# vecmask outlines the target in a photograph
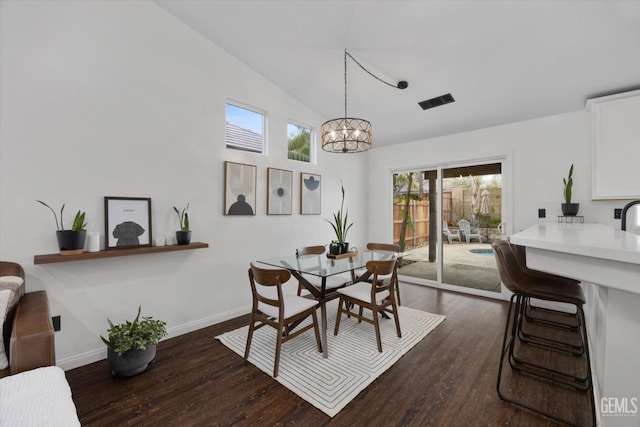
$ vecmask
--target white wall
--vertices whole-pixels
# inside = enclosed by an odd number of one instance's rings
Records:
[[[340,205],[339,179],[344,179],[350,216],[356,223],[348,238],[355,246],[365,241],[368,224],[366,207],[367,155],[343,156],[319,152],[317,165],[286,160],[286,120],[294,120],[317,128],[324,119],[149,1],[28,1],[2,1],[0,20],[0,259],[20,263],[26,270],[27,291],[47,290],[52,315],[61,315],[62,330],[56,333],[57,362],[66,369],[104,358],[106,352],[98,336],[105,333],[108,317],[116,323],[132,317],[141,303],[144,314],[167,321],[170,333],[176,335],[249,312],[250,295],[246,270],[251,260],[293,252],[297,246],[330,242],[333,231],[325,221]],[[76,209],[87,211],[88,231],[99,231],[104,239],[104,196],[151,197],[153,234],[163,236],[177,230],[177,219],[171,207],[189,205],[193,241],[209,242],[209,249],[34,266],[33,255],[57,252],[52,213],[34,201],[39,198],[58,208],[65,202],[67,225]],[[230,98],[268,111],[269,155],[260,155],[225,149],[225,102]],[[227,160],[258,165],[257,215],[252,217],[228,217],[223,215],[223,162]],[[292,170],[294,174],[293,216],[266,216],[266,167]],[[322,215],[298,215],[300,171],[322,175]]]
[[[584,111],[569,113],[479,130],[375,149],[369,157],[370,165],[369,207],[390,206],[390,191],[378,191],[381,186],[391,189],[391,170],[414,169],[467,162],[472,160],[505,157],[512,166],[502,173],[507,192],[502,199],[508,208],[509,230],[513,233],[523,229],[538,221],[538,208],[546,208],[546,221],[556,221],[561,212],[560,205],[563,201],[563,187],[562,178],[567,176],[570,165],[574,164],[573,202],[580,203],[580,213],[587,222],[598,222],[619,227],[620,220],[613,220],[613,209],[623,207],[627,201],[591,201],[591,153],[588,114]],[[375,211],[381,214],[370,217],[370,233],[372,239],[389,239],[391,235],[391,209]],[[507,202],[511,194],[512,203]]]

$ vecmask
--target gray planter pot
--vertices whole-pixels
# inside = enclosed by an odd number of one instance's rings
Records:
[[[566,204],[568,203],[562,203],[561,206],[562,212],[564,216],[575,216],[578,214],[579,208],[579,203],[572,203]]]
[[[128,377],[137,375],[145,371],[154,361],[156,353],[156,345],[147,345],[145,350],[131,349],[119,356],[110,348],[108,348],[108,363],[113,377]]]
[[[176,236],[177,244],[180,245],[187,245],[190,243],[191,237],[191,231],[176,231]]]
[[[66,251],[77,251],[82,252],[84,249],[86,234],[86,230],[73,231],[71,230],[64,230],[62,231],[56,231],[56,235],[61,253],[63,253]]]

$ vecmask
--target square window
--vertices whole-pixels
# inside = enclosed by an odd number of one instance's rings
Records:
[[[288,147],[288,159],[296,160],[306,162],[311,162],[311,139],[312,133],[311,129],[303,126],[291,123],[287,123]]]
[[[259,153],[264,153],[264,114],[260,112],[228,103],[226,105],[226,147],[228,148]]]

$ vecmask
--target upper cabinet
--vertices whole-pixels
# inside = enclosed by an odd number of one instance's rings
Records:
[[[587,100],[585,109],[590,113],[591,119],[592,156],[592,199],[596,200],[611,199],[640,199],[640,90],[628,92]]]

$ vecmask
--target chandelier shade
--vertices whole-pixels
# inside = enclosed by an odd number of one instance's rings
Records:
[[[321,140],[323,150],[338,153],[356,153],[366,151],[371,148],[372,140],[372,132],[371,123],[365,119],[343,117],[330,120],[322,124],[321,129]]]

